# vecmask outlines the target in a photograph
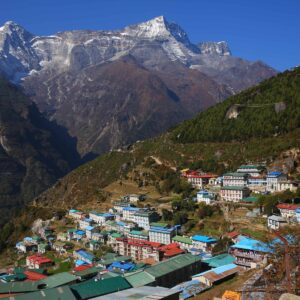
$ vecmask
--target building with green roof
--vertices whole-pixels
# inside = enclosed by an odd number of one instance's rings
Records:
[[[233,256],[226,253],[225,254],[221,254],[211,258],[207,259],[203,261],[203,264],[205,264],[209,267],[212,268],[216,268],[221,266],[230,264],[234,262],[235,260],[235,258]]]
[[[201,263],[201,258],[188,253],[189,254],[183,254],[169,259],[161,262],[146,269],[145,268],[145,272],[152,276],[155,280],[156,285],[166,287],[172,287],[184,281],[190,280],[191,276],[200,272],[202,264]]]
[[[77,300],[76,298],[68,286],[63,286],[61,287],[47,289],[35,292],[28,293],[19,295],[12,295],[8,297],[2,298],[2,300],[53,300],[57,299],[62,300]]]
[[[79,299],[83,300],[99,296],[105,295],[119,291],[131,288],[132,287],[128,282],[127,280],[120,276],[116,277],[114,277],[96,281],[93,279],[71,286],[71,289],[76,297]]]
[[[129,282],[132,287],[139,287],[147,285],[154,285],[155,283],[155,277],[148,273],[144,271],[139,271],[132,273],[128,273],[125,275],[125,279]]]
[[[248,196],[250,197],[243,198],[241,201],[245,203],[253,203],[257,202],[258,198],[253,196]]]
[[[179,244],[180,246],[180,248],[188,250],[192,248],[193,247],[192,244],[192,239],[189,237],[182,236],[178,235],[177,235],[172,238],[172,242],[175,242]]]
[[[139,239],[143,240],[147,240],[149,239],[149,235],[148,231],[142,230],[132,230],[128,233],[128,237],[131,238]]]

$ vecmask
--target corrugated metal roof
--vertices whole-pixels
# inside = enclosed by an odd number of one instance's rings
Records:
[[[125,275],[125,279],[130,283],[132,287],[139,287],[147,285],[155,282],[155,278],[151,275],[145,272],[145,271],[141,271],[133,274]]]
[[[190,237],[185,237],[177,235],[178,236],[173,237],[172,240],[176,242],[186,243],[187,244],[192,245],[192,241]]]
[[[93,279],[71,286],[71,290],[73,291],[76,296],[83,300],[86,299],[99,296],[108,294],[122,290],[126,289],[131,288],[131,286],[127,281],[127,280],[122,277],[118,276],[119,277],[114,277],[96,281]]]
[[[4,298],[1,299],[3,300],[57,300],[55,299],[64,300],[76,300],[76,298],[73,294],[68,286],[64,286],[62,287],[54,288],[50,289],[42,290],[36,292],[19,295],[11,296]]]
[[[156,278],[160,277],[164,275],[172,272],[179,269],[183,268],[199,261],[201,261],[201,258],[197,256],[192,256],[194,255],[187,253],[189,254],[184,254],[176,256],[165,261],[161,262],[146,269],[145,271]]]
[[[233,263],[235,259],[232,255],[226,254],[222,254],[218,255],[209,259],[202,261],[207,264],[211,267],[214,268],[222,266],[228,264]]]

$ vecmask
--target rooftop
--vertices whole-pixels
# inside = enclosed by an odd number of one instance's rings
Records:
[[[246,177],[247,175],[247,173],[235,172],[231,172],[223,174],[223,178],[224,176],[237,177]]]
[[[151,275],[155,278],[157,278],[172,272],[190,265],[201,261],[201,258],[197,256],[192,256],[194,255],[187,253],[189,254],[184,254],[176,256],[165,261],[163,261],[144,270],[146,272]]]
[[[244,236],[240,236],[238,242],[230,247],[239,249],[256,251],[261,252],[268,253],[273,252],[267,244],[260,241],[249,238]]]
[[[187,244],[192,245],[192,241],[190,237],[186,237],[177,235],[171,239],[174,240],[172,241],[184,243]]]
[[[248,188],[243,186],[224,186],[220,189],[223,190],[240,190],[238,191],[248,190]]]
[[[227,254],[221,254],[211,258],[204,260],[204,263],[208,264],[208,266],[212,268],[216,268],[221,266],[233,263],[235,260],[235,258],[233,256],[226,253]]]
[[[206,277],[209,281],[213,282],[217,282],[218,281],[234,274],[237,273],[242,270],[242,268],[232,263],[230,264],[225,265],[215,268],[214,268],[208,271],[200,273],[196,275],[192,276],[193,278],[197,277],[202,276]]]
[[[218,241],[214,238],[208,236],[200,235],[194,235],[193,237],[192,235],[192,240],[195,241],[206,243],[214,243]]]
[[[292,204],[285,203],[281,203],[277,205],[277,208],[280,209],[294,210],[298,210],[296,209],[300,208],[300,206]]]
[[[113,277],[97,281],[93,279],[71,286],[71,289],[78,298],[83,300],[112,293],[115,292],[131,288],[131,286],[124,277],[116,276],[118,277]]]

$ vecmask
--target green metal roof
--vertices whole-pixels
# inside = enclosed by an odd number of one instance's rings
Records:
[[[52,288],[60,286],[71,283],[72,282],[77,280],[76,276],[71,274],[67,272],[63,272],[61,273],[55,274],[39,281],[37,282],[40,284],[44,283],[45,285],[46,283],[47,288]]]
[[[234,257],[226,253],[227,254],[221,254],[211,258],[203,261],[203,262],[207,264],[212,268],[214,268],[229,264],[233,263],[235,259]]]
[[[129,275],[125,276],[125,279],[129,282],[132,287],[139,287],[147,285],[155,282],[155,278],[150,274],[145,272],[146,271],[142,271],[131,274],[129,272]]]
[[[236,172],[229,172],[231,173],[226,173],[222,176],[226,176],[239,177],[244,177],[248,174],[244,173]]]
[[[165,261],[161,262],[146,269],[145,272],[146,272],[151,275],[155,278],[157,278],[172,272],[179,269],[183,268],[201,260],[201,258],[188,253],[189,254],[183,254],[169,259]]]
[[[255,169],[253,168],[259,169],[263,169],[264,167],[260,165],[242,165],[238,168],[241,169]]]
[[[92,279],[93,280],[88,280],[82,283],[81,283],[71,286],[71,289],[78,298],[82,300],[104,295],[119,291],[126,289],[131,288],[131,285],[122,277],[118,276],[118,277],[107,278],[107,279],[96,281]]]
[[[6,283],[0,282],[0,294],[13,293],[32,292],[38,290],[39,281],[24,281],[22,282],[14,282]]]
[[[259,199],[256,197],[247,197],[245,198],[244,198],[240,201],[245,202],[249,202],[253,203],[257,201]]]
[[[36,292],[28,293],[20,295],[10,296],[2,299],[7,300],[58,300],[56,299],[63,300],[76,300],[76,298],[68,286],[63,286],[63,287],[41,290]]]
[[[131,230],[133,231],[128,232],[133,235],[137,235],[148,236],[148,231],[143,231],[135,230]]]
[[[243,186],[224,186],[220,189],[223,190],[248,190],[248,188]]]
[[[119,238],[123,236],[123,234],[116,232],[115,232],[111,234],[111,237],[115,238]]]
[[[171,239],[175,242],[179,242],[187,244],[192,245],[192,241],[189,237],[185,237],[177,235]]]

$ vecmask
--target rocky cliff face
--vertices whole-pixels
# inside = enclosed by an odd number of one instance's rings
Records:
[[[2,79],[0,79],[0,225],[13,213],[14,209],[22,206],[51,185],[60,177],[64,175],[78,165],[80,159],[71,144],[73,142],[71,138],[64,134],[62,130],[45,119],[38,110],[18,89]]]
[[[177,24],[168,22],[164,17],[159,17],[146,22],[130,26],[118,31],[95,31],[83,30],[60,32],[52,36],[35,36],[13,22],[7,22],[0,30],[0,71],[12,81],[20,83],[26,93],[50,119],[65,127],[74,138],[78,139],[78,148],[82,156],[91,152],[98,153],[130,143],[137,139],[150,137],[160,133],[171,126],[224,99],[235,92],[248,87],[276,73],[273,69],[261,63],[247,61],[231,56],[229,48],[225,42],[205,42],[197,46],[191,43],[185,31]],[[132,62],[125,62],[129,56]]]

